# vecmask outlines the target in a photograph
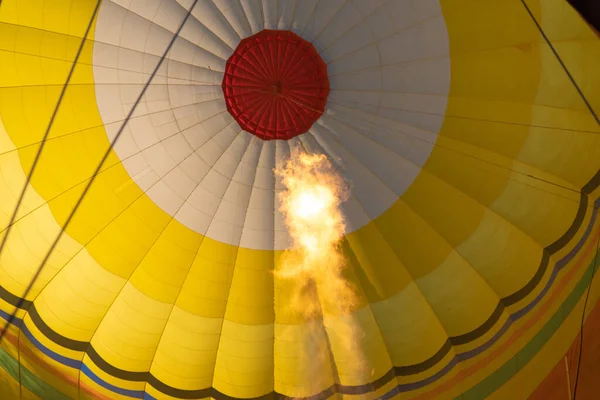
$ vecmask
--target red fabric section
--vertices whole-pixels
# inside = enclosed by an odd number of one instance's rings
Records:
[[[281,139],[286,140],[306,132],[323,113],[325,108],[330,89],[326,65],[312,44],[290,31],[264,30],[241,41],[227,62],[222,86],[228,110],[243,129],[265,140]]]

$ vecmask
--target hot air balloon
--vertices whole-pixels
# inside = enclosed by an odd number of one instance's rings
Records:
[[[0,399],[10,399],[397,399],[595,399],[600,391],[600,283],[595,279],[599,238],[600,171],[600,41],[591,1],[541,0],[2,0],[0,5],[0,316],[4,327],[0,347]],[[296,249],[278,196],[288,189],[276,169],[298,152],[323,159],[348,187],[338,209],[343,222],[339,246],[341,276],[357,296],[341,313],[330,300],[314,318],[288,307],[297,281],[274,274]],[[350,340],[338,328],[351,320],[356,333]]]

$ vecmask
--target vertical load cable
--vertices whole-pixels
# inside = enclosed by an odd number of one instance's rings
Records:
[[[576,90],[582,100],[596,122],[600,127],[600,118],[570,72],[565,63],[535,17],[525,0],[521,0],[521,2],[547,44]],[[587,288],[581,317],[579,351],[577,365],[575,382],[572,399],[576,400],[577,391],[579,380],[583,346],[583,334],[585,322],[585,315],[590,293],[594,278],[597,266],[600,247],[600,235],[596,247],[596,252],[591,276]],[[597,33],[600,28],[600,1],[596,0],[567,0],[580,14],[583,18]],[[587,184],[581,191],[581,196],[588,196]],[[598,212],[598,206],[594,205],[594,212]]]
[[[41,272],[52,254],[65,231],[70,224],[81,204],[111,153],[116,143],[124,131],[127,124],[132,117],[137,107],[143,98],[147,90],[157,73],[190,16],[194,8],[199,0],[194,0],[181,23],[158,62],[126,117],[99,163],[62,227],[36,271],[33,277],[27,287],[23,295],[19,300],[17,306],[5,324],[4,328],[0,334],[0,341],[2,340],[9,326],[14,320],[17,311],[21,308],[33,286],[39,277]],[[92,20],[94,20],[95,14]]]
[[[13,226],[15,225],[17,216],[22,204],[37,166],[55,120],[77,65],[99,9],[102,0],[98,0],[79,46],[77,52],[62,88],[43,136],[39,147],[27,176],[24,184],[8,224],[4,229],[4,235],[0,244],[0,260]],[[15,309],[6,322],[4,328],[0,334],[0,342],[9,326],[13,323],[17,310],[23,307],[23,304],[32,284],[30,283],[24,295],[15,302]],[[39,270],[33,277],[37,277]],[[0,290],[3,289],[0,283]]]

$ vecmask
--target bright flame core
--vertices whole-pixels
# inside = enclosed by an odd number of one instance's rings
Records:
[[[305,310],[308,303],[315,306],[308,309],[317,308],[320,299],[324,313],[328,308],[326,303],[333,303],[329,297],[335,297],[338,302],[341,296],[349,300],[355,296],[341,275],[344,264],[339,246],[345,230],[344,220],[340,208],[341,203],[345,200],[347,190],[344,181],[336,174],[325,155],[300,153],[292,156],[283,168],[279,168],[275,171],[281,178],[286,189],[280,193],[281,209],[292,240],[292,246],[300,252],[299,257],[287,257],[277,273],[284,278],[293,278],[309,285],[313,283],[317,285],[317,289],[322,288],[313,298],[295,299],[300,310]],[[343,310],[330,310],[337,314]],[[306,290],[301,290],[300,297]]]
[[[289,159],[286,164],[276,169],[276,174],[281,177],[285,190],[280,193],[281,211],[292,240],[293,250],[284,256],[275,273],[277,278],[293,280],[292,292],[287,294],[291,312],[302,315],[309,324],[322,318],[329,339],[324,338],[323,331],[313,330],[311,341],[329,341],[329,351],[335,359],[334,348],[343,353],[346,360],[351,359],[352,368],[358,370],[362,364],[361,352],[358,347],[359,331],[351,315],[359,301],[353,287],[343,275],[345,260],[341,247],[343,236],[346,228],[340,206],[346,199],[348,190],[346,184],[333,168],[325,155],[310,155],[299,151]],[[320,352],[310,355],[320,363],[332,362]]]

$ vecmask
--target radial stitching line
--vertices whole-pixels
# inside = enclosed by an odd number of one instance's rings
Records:
[[[41,142],[30,169],[8,224],[0,246],[0,258],[6,245],[9,236],[15,223],[16,218],[26,194],[33,175],[35,171],[55,120],[76,66],[77,66],[79,58],[82,53],[92,26],[98,12],[102,0],[98,0],[81,41],[74,59],[54,109],[43,136]],[[22,296],[15,305],[15,309],[11,316],[7,321],[2,332],[0,332],[0,342],[1,342],[8,326],[15,316],[19,308],[22,308],[23,303],[33,284],[39,274],[39,269]]]
[[[33,287],[65,231],[70,224],[72,220],[106,161],[110,155],[115,144],[123,132],[126,125],[133,115],[148,88],[178,36],[190,15],[198,0],[194,0],[194,2],[166,49],[132,107],[126,118],[120,127],[111,143],[76,203],[64,223],[62,228],[47,252],[32,278],[19,302],[11,316],[6,322],[4,328],[0,334],[0,341],[4,337],[10,324],[13,320],[19,308],[23,308],[22,304]],[[94,11],[78,53],[80,54],[99,8],[101,1],[99,0]],[[42,149],[44,143],[43,141],[33,166],[36,164]],[[20,198],[23,198],[27,186],[27,182]],[[53,121],[57,111],[59,103],[56,108],[51,121]],[[77,62],[75,61],[70,72],[72,74]],[[67,79],[67,83],[63,89],[63,95],[66,90],[68,83]],[[9,232],[7,231],[4,238],[3,245]],[[14,218],[19,210],[15,209]],[[50,126],[46,133],[46,138],[49,133]],[[30,169],[33,173],[34,168]],[[28,180],[28,182],[31,176],[31,172]],[[0,245],[0,253],[2,248]]]
[[[554,243],[546,248],[546,249],[550,254],[555,253],[559,249],[567,244],[574,236],[578,229],[581,225],[583,221],[583,218],[585,214],[585,207],[581,207],[582,203],[587,203],[587,194],[594,190],[594,189],[598,187],[598,184],[600,180],[600,170],[584,187],[582,190],[581,197],[580,208],[577,215],[576,219],[571,226],[567,232],[559,239]],[[573,82],[584,99],[584,100],[589,107],[589,104],[583,95],[580,91],[577,85]],[[598,117],[593,111],[590,107],[590,110],[597,121],[598,121]],[[4,293],[0,292],[0,297],[4,297]],[[18,298],[12,294],[13,300]],[[512,301],[518,301],[515,297]],[[547,263],[542,262],[542,264],[546,264],[547,268]],[[515,294],[508,297],[511,297],[517,295]],[[566,71],[569,75],[572,80],[572,78],[567,71]],[[404,367],[396,367],[399,368],[406,368]],[[535,284],[532,286],[534,287],[537,285]],[[464,334],[460,337],[465,336]],[[532,280],[530,283],[534,282]],[[524,289],[520,289],[522,290],[518,292],[520,292]],[[228,398],[228,396],[224,396]],[[537,20],[536,23],[537,25]],[[564,63],[563,66],[564,68]],[[600,120],[599,123],[600,125]],[[222,396],[217,396],[220,397]]]
[[[600,203],[600,198],[595,204],[590,222],[583,236],[571,251],[556,263],[551,279],[537,298],[524,308],[512,314],[510,319],[504,324],[500,331],[489,340],[478,348],[464,353],[457,354],[448,364],[435,374],[422,380],[397,386],[387,394],[391,394],[410,391],[423,387],[447,374],[451,369],[461,361],[471,359],[491,346],[503,335],[512,323],[521,318],[539,302],[552,285],[560,270],[565,267],[568,262],[577,255],[591,233],[596,220]],[[351,386],[335,385],[318,394],[305,398],[305,400],[321,400],[329,397],[336,392],[341,393],[358,394],[371,392],[389,382],[396,376],[400,376],[397,371],[390,371],[377,381],[357,386]],[[156,389],[160,388],[163,393],[184,399],[194,399],[200,397],[207,397],[207,392],[217,399],[229,400],[238,398],[223,394],[214,388],[208,388],[196,390],[187,390],[177,389],[159,381]],[[148,373],[125,371],[130,374],[130,380],[139,381],[147,377],[154,383],[155,377],[144,375]],[[91,379],[95,380],[98,384],[110,390],[118,389],[120,393],[124,390],[102,380],[92,373]],[[283,398],[287,399],[290,397],[274,392],[254,399]],[[107,364],[94,350],[94,354],[88,354],[96,363],[96,358],[102,364]],[[110,366],[111,372],[122,371],[114,366]],[[82,369],[90,371],[86,365],[82,363]],[[133,393],[124,394],[133,397],[140,397]],[[40,349],[50,356],[48,349]],[[411,375],[413,371],[405,371],[406,375]],[[26,324],[24,327],[27,331]]]
[[[23,307],[23,303],[37,280],[41,272],[71,221],[96,178],[110,154],[115,144],[123,132],[125,127],[131,118],[141,100],[165,58],[173,45],[185,23],[189,17],[190,13],[188,12],[181,25],[173,37],[144,87],[123,123],[97,167],[72,210],[59,233],[49,249],[25,291],[24,295],[20,298],[15,310],[7,321],[3,330],[0,334],[0,341],[7,332],[8,325],[13,321],[17,311],[20,308],[27,310],[27,308]],[[90,22],[80,49],[81,51],[86,38],[92,25],[100,5],[100,1],[98,1]],[[199,0],[195,0],[191,7],[193,8]],[[72,73],[77,63],[75,62],[71,71]],[[68,81],[63,92],[67,89]],[[5,239],[8,235],[8,231],[6,232]],[[55,112],[58,108],[57,105]],[[43,147],[43,142],[41,148]]]
[[[450,338],[435,355],[421,363],[409,366],[395,367],[394,369],[397,376],[413,375],[424,371],[443,359],[452,346],[452,342],[459,343],[465,343],[471,340],[475,340],[477,336],[471,339],[470,336],[475,336],[475,332],[480,335],[486,333],[480,328],[476,328],[473,332]],[[587,193],[582,192],[582,199],[577,217],[569,230],[557,241],[545,249],[544,254],[549,254],[543,258],[539,269],[548,267],[549,256],[567,244],[574,236],[583,222],[586,208],[581,206],[587,205]],[[207,388],[200,391],[190,391],[177,389],[163,383],[155,386],[155,377],[150,377],[151,381],[156,388],[161,387],[163,393],[172,394],[176,397],[189,398],[195,398],[199,395],[205,396]],[[336,384],[339,390],[365,393],[373,384],[371,383],[355,387],[344,387]],[[600,174],[596,174],[586,186],[590,191],[598,187],[600,183]],[[54,332],[54,333],[62,338],[58,343],[64,347],[73,349],[74,341]],[[491,328],[497,322],[496,317],[502,314],[497,308],[490,318],[483,324]],[[90,358],[101,367],[107,363],[98,356],[95,353],[93,358],[91,353]],[[453,361],[433,377],[445,374],[458,361]],[[539,283],[539,279],[533,279],[525,286],[531,286],[531,291]],[[511,304],[520,300],[512,295],[504,299]],[[112,371],[117,372],[125,374],[132,373],[129,371],[121,370],[110,365]],[[47,336],[51,335],[42,326],[37,327]],[[520,295],[526,295],[531,292],[520,290]],[[231,399],[225,395],[215,397]],[[540,280],[543,275],[538,272],[536,276],[540,275]],[[140,374],[137,380],[142,378]],[[313,400],[317,397],[309,397]],[[594,215],[597,210],[594,208]],[[0,291],[0,296],[4,295]]]
[[[521,0],[521,2],[536,26],[538,30],[565,72],[581,98],[597,123],[600,127],[600,119],[596,113],[592,106],[566,65],[547,35],[527,4],[525,0]],[[573,399],[576,398],[580,369],[581,358],[582,354],[583,336],[585,317],[585,313],[596,267],[595,263],[593,272],[589,282],[583,308],[580,332],[580,343],[576,376],[575,384],[573,394]],[[582,190],[582,193],[586,191],[591,192],[590,182],[587,183]],[[596,251],[597,253],[600,246],[600,237],[599,237]],[[599,170],[592,179],[597,178],[600,173]],[[599,255],[596,253],[596,259]]]
[[[595,120],[600,126],[600,118],[596,113],[585,95],[566,66],[564,62],[560,56],[544,31],[536,18],[527,4],[525,0],[521,0],[521,2],[525,8],[527,12],[535,24],[538,30],[560,64],[562,68],[577,91],[583,101]]]

